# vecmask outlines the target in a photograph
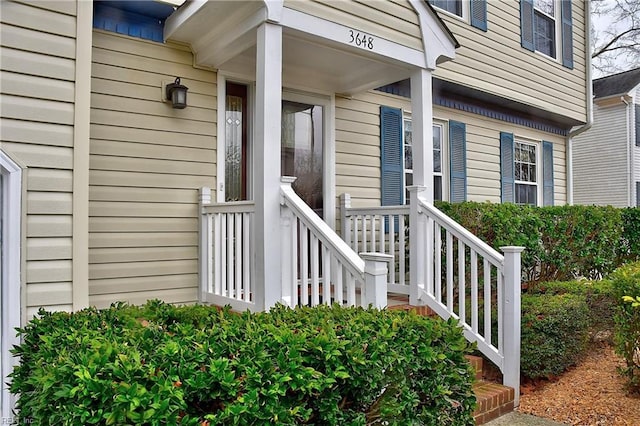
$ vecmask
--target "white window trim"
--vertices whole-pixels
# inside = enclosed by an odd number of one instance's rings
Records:
[[[438,175],[434,170],[433,176],[441,176],[442,188],[442,201],[449,201],[449,175],[450,177],[449,154],[448,125],[448,120],[439,119],[434,117],[432,120],[432,126],[441,128],[441,171]],[[407,204],[406,195],[406,174],[413,174],[413,169],[407,169],[404,164],[405,136],[405,122],[407,121],[412,122],[411,112],[403,110],[402,146],[403,170],[402,180],[403,178],[403,188],[405,188],[405,192],[403,192],[403,204]]]
[[[536,206],[543,206],[543,182],[542,147],[542,142],[521,137],[514,136],[514,152],[517,144],[522,144],[535,146],[536,150],[536,180],[535,184],[536,188]],[[514,203],[516,202],[517,190],[517,184],[524,184],[533,186],[531,182],[523,181],[515,179],[515,164],[516,160],[514,155]]]
[[[460,16],[434,5],[430,5],[435,8],[438,12],[450,17],[464,22],[470,24],[470,0],[460,0],[462,5],[462,16]]]
[[[2,332],[0,352],[2,381],[1,406],[1,414],[3,418],[11,418],[15,401],[15,397],[9,393],[6,383],[6,377],[12,370],[17,361],[7,350],[20,342],[13,328],[19,327],[21,320],[21,246],[22,176],[22,168],[11,159],[4,151],[0,151],[0,171],[2,175],[2,209],[0,213],[2,217],[2,264],[0,265],[2,301],[1,334]]]
[[[562,5],[560,0],[554,0],[554,16],[549,15],[545,12],[537,8],[534,0],[533,8],[534,12],[533,35],[534,33],[534,52],[539,55],[550,60],[561,63],[562,59],[562,35],[561,18],[560,14]],[[536,11],[554,20],[555,57],[547,55],[547,54],[535,48],[535,33],[536,35],[535,16]]]

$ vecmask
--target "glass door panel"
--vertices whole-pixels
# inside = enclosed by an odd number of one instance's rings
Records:
[[[323,128],[323,106],[289,101],[282,101],[282,132],[281,155],[281,168],[283,176],[293,176],[297,178],[292,187],[297,194],[321,217],[323,216],[323,143],[324,139]]]
[[[225,131],[225,200],[230,201],[247,200],[247,120],[247,86],[231,83],[226,83],[226,92]]]

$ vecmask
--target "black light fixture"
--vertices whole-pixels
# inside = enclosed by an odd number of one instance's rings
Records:
[[[172,102],[173,108],[178,109],[182,109],[186,108],[187,104],[187,94],[188,88],[180,83],[180,78],[177,76],[174,82],[166,85],[166,98]]]

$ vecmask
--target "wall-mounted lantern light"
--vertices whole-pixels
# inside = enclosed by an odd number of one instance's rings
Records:
[[[177,76],[174,82],[166,85],[166,99],[171,101],[173,108],[178,109],[182,109],[186,108],[187,104],[187,92],[188,88],[180,83],[180,78]]]

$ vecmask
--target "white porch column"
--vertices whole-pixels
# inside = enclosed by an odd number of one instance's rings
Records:
[[[431,70],[423,69],[417,69],[411,77],[412,137],[413,161],[413,185],[423,186],[428,189],[421,194],[426,201],[432,203],[434,198],[433,181],[433,142],[432,118],[433,114],[432,99],[432,75]]]
[[[267,310],[281,300],[282,294],[280,218],[281,132],[282,70],[282,27],[268,22],[260,25],[257,32],[256,83],[256,98],[254,176],[256,211],[255,242],[256,277],[255,293],[257,307]]]

